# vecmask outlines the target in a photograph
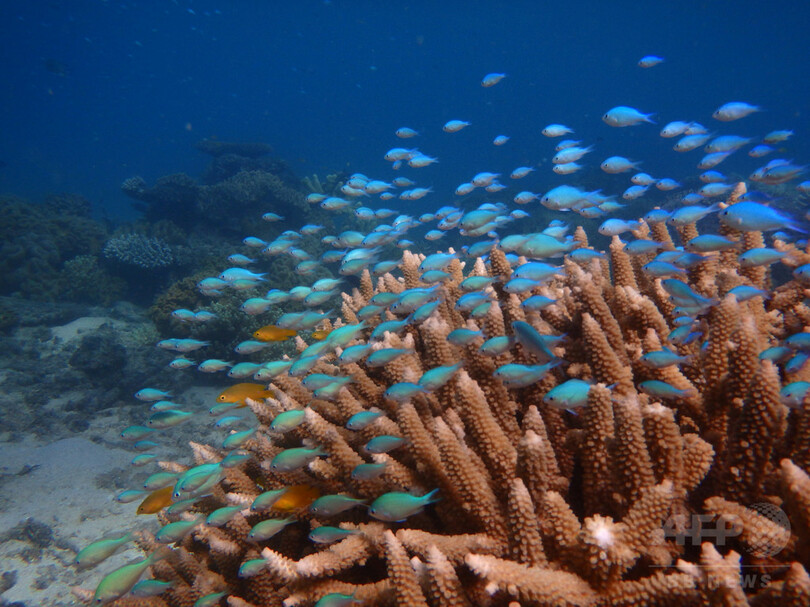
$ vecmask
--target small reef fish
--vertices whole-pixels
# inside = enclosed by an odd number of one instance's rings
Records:
[[[746,232],[753,231],[768,231],[786,229],[802,232],[807,231],[783,211],[754,202],[742,201],[728,207],[719,212],[719,218],[721,223],[733,229]]]
[[[268,540],[283,530],[286,526],[295,522],[295,518],[287,518],[283,519],[268,519],[255,524],[247,534],[247,540],[255,542],[259,542]]]
[[[401,127],[395,131],[395,135],[400,138],[406,139],[407,138],[411,138],[417,136],[419,133],[415,130],[411,128],[407,127]]]
[[[567,126],[560,124],[550,124],[543,128],[541,132],[544,136],[552,138],[558,137],[575,132]]]
[[[384,414],[380,411],[371,410],[367,411],[361,411],[351,416],[345,425],[346,428],[351,430],[358,431],[363,429],[375,421],[375,420]]]
[[[334,516],[358,506],[365,505],[365,500],[353,498],[345,495],[326,495],[320,497],[313,501],[309,507],[309,511],[318,516]]]
[[[132,533],[128,533],[118,538],[103,539],[92,543],[80,551],[74,560],[78,567],[83,569],[92,567],[102,562],[114,554],[128,544],[132,539]]]
[[[145,559],[120,567],[103,578],[99,584],[94,594],[93,603],[100,605],[109,603],[127,594],[138,581],[145,571],[156,561],[166,556],[167,552],[158,549]]]
[[[443,128],[444,132],[453,133],[457,132],[470,125],[470,122],[459,120],[450,120],[444,124]]]
[[[145,388],[140,390],[135,394],[135,398],[142,401],[149,402],[162,400],[171,398],[172,394],[168,392],[150,388]]]
[[[614,127],[624,127],[636,125],[644,122],[651,123],[655,122],[650,118],[654,114],[645,114],[634,108],[625,106],[616,106],[605,113],[602,117],[603,122]]]
[[[142,598],[157,596],[168,590],[174,586],[177,583],[173,581],[164,581],[153,579],[148,579],[137,582],[130,591],[130,595],[135,597]]]
[[[683,399],[693,397],[697,392],[693,389],[678,389],[671,385],[665,382],[657,380],[649,380],[638,383],[638,390],[654,397],[664,399]]]
[[[658,56],[652,55],[648,55],[641,58],[638,62],[639,67],[645,68],[649,68],[657,65],[663,62],[664,58]]]
[[[415,496],[407,493],[397,492],[390,492],[382,495],[373,501],[369,508],[369,514],[376,519],[388,522],[400,522],[417,513],[422,511],[424,507],[441,499],[438,495],[438,488],[422,496]]]
[[[584,406],[587,402],[587,398],[592,385],[590,382],[574,378],[567,381],[551,389],[543,398],[544,403],[556,408],[569,410]]]
[[[252,334],[255,339],[262,342],[275,342],[284,341],[294,336],[298,333],[294,330],[281,328],[275,325],[267,325],[258,329]]]
[[[303,484],[289,486],[281,496],[276,499],[272,505],[272,509],[284,512],[290,512],[308,507],[320,494],[317,488]]]
[[[554,367],[562,363],[560,361],[553,361],[547,364],[529,365],[516,364],[512,363],[499,367],[492,375],[501,380],[506,387],[512,389],[523,388],[538,382],[548,375],[549,371]]]
[[[267,389],[265,385],[261,384],[244,383],[240,383],[229,387],[222,391],[217,397],[217,402],[222,403],[234,403],[245,404],[245,399],[249,398],[253,400],[262,400],[273,396],[273,393]]]
[[[359,533],[358,531],[353,529],[345,529],[329,526],[320,526],[322,527],[317,527],[310,532],[308,537],[312,541],[319,544],[326,544],[333,543],[351,535]]]
[[[755,112],[761,111],[761,107],[742,102],[729,102],[719,107],[712,115],[713,118],[719,121],[727,122],[737,120],[745,117]]]
[[[481,82],[481,86],[486,88],[491,87],[500,82],[507,75],[503,73],[490,73],[483,78]]]
[[[362,603],[363,601],[355,598],[354,594],[350,595],[334,592],[323,595],[315,604],[315,607],[348,607],[353,604],[358,603]]]
[[[319,457],[328,455],[328,453],[320,448],[309,449],[301,447],[284,449],[271,460],[271,469],[278,472],[291,472],[302,468]]]

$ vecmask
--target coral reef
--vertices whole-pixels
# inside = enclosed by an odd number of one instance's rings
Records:
[[[758,353],[810,324],[805,286],[793,280],[775,289],[771,298],[739,301],[727,292],[738,285],[769,286],[768,272],[741,268],[735,251],[713,257],[689,272],[688,285],[710,301],[698,325],[709,345],[669,339],[678,311],[661,285],[640,270],[651,255],[629,256],[615,238],[607,261],[595,259],[583,266],[566,259],[565,274],[541,288],[555,303],[539,312],[523,310],[520,298],[493,284],[494,302],[478,322],[455,309],[464,268],[457,259],[449,267],[442,303],[429,319],[399,335],[387,332],[379,345],[410,352],[387,365],[341,364],[327,351],[311,371],[353,378],[330,398],[314,396],[298,377],[280,375],[270,385],[271,399],[247,402],[258,420],[258,431],[237,445],[251,458],[216,469],[215,481],[187,514],[157,514],[162,524],[182,519],[198,522],[165,558],[150,565],[152,576],[175,584],[156,598],[119,598],[114,606],[187,607],[206,594],[225,592],[230,607],[310,605],[328,593],[341,592],[366,605],[807,605],[810,600],[810,432],[808,402],[790,411],[780,400],[780,388],[788,382],[810,379],[808,367],[789,372]],[[376,522],[358,507],[330,517],[310,512],[307,500],[292,500],[284,508],[295,520],[273,538],[254,542],[247,534],[256,523],[280,514],[249,507],[262,492],[302,484],[326,494],[347,494],[369,502],[388,492],[407,491],[417,496],[438,488],[441,501],[396,522]],[[521,343],[494,357],[483,354],[476,343],[456,347],[446,339],[455,328],[481,329],[485,338],[512,334],[515,321],[526,321],[543,335],[566,335],[553,352],[567,362],[532,386],[510,389],[492,373],[506,363],[535,363],[535,355]],[[344,294],[343,324],[357,324],[357,313],[376,294],[420,287],[419,256],[404,252],[401,280],[385,274],[374,283],[366,271],[353,294]],[[464,366],[444,386],[394,402],[384,392],[397,382],[416,382],[427,370],[459,362]],[[591,381],[586,405],[572,413],[544,402],[544,394],[570,377]],[[269,464],[283,449],[317,445],[329,456],[287,473]],[[181,474],[192,466],[221,462],[229,450],[193,442],[194,462],[161,462],[163,469]],[[512,270],[502,251],[492,249],[488,265],[478,258],[466,274],[508,278]],[[641,363],[642,354],[660,350],[663,343],[689,359],[682,366],[651,367]],[[379,434],[403,437],[406,443],[390,453],[371,455],[362,446]],[[310,542],[306,534],[325,524],[351,532],[328,547]],[[303,408],[303,423],[283,434],[268,430],[276,415]],[[664,224],[642,225],[634,235],[673,245],[673,236]],[[225,505],[244,508],[220,527],[203,524],[202,517]],[[350,416],[374,408],[384,414],[362,430],[345,429]],[[386,465],[379,478],[356,478],[351,471],[369,459]],[[722,229],[747,249],[763,246],[761,234]],[[652,397],[642,384],[656,379],[679,391]],[[779,242],[799,264],[810,262],[810,252]],[[149,554],[160,546],[151,534],[139,533],[138,545]],[[677,228],[681,241],[698,235],[694,224]],[[585,248],[589,243],[581,227],[574,238]]]
[[[225,155],[231,155],[249,158],[255,158],[267,155],[272,152],[272,147],[268,144],[260,142],[228,142],[206,139],[198,142],[195,147],[199,150],[214,157],[219,157]]]
[[[272,157],[254,158],[231,154],[214,157],[201,175],[201,182],[206,185],[214,185],[232,177],[243,171],[260,171],[273,174],[279,177],[289,185],[293,186],[297,181],[290,168],[283,159]]]
[[[150,222],[156,222],[163,219],[171,221],[184,228],[188,228],[194,225],[199,219],[196,212],[196,204],[200,187],[190,176],[180,173],[164,176],[157,179],[154,186],[148,187],[144,179],[138,176],[127,179],[122,183],[121,188],[124,193],[138,202],[133,204],[134,208],[144,213],[145,219]]]
[[[52,300],[60,294],[62,284],[58,277],[64,263],[80,255],[97,255],[107,237],[107,229],[101,224],[88,217],[89,208],[86,200],[77,196],[61,195],[49,197],[45,204],[37,205],[16,197],[2,197],[0,201],[0,294],[14,294],[41,300]]]
[[[143,178],[137,176],[125,180],[120,188],[137,202],[133,204],[150,224],[165,219],[188,231],[200,225],[219,230],[230,231],[242,229],[259,214],[273,211],[296,221],[320,212],[306,204],[297,178],[282,159],[264,157],[272,150],[264,143],[234,143],[206,140],[199,143],[196,147],[214,157],[201,176],[202,185],[184,173],[162,176],[150,188]],[[333,188],[338,178],[336,174],[326,181]]]
[[[313,175],[304,177],[301,181],[307,191],[317,193],[331,195],[339,195],[340,189],[346,179],[347,175],[340,173],[336,173],[328,174],[323,182],[317,174],[313,173]]]
[[[126,290],[126,283],[121,278],[113,276],[99,264],[99,258],[93,255],[80,255],[65,262],[58,278],[62,286],[60,290],[63,300],[98,305],[109,305],[120,298]]]
[[[19,324],[19,316],[15,311],[2,303],[0,303],[0,334],[4,334],[8,333]]]
[[[168,244],[158,238],[150,237],[140,234],[133,233],[114,237],[107,241],[103,250],[104,257],[116,263],[139,268],[143,270],[151,270],[170,266],[174,261],[172,251]]]
[[[221,228],[245,231],[254,225],[256,216],[269,210],[275,210],[284,215],[288,220],[301,221],[310,210],[302,193],[292,188],[276,175],[263,171],[242,171],[224,181],[210,186],[205,186],[201,191],[197,206],[199,212],[205,222],[217,224]]]
[[[165,356],[156,356],[154,327],[143,319],[143,311],[135,313],[124,303],[110,308],[94,308],[73,303],[40,303],[18,298],[3,298],[1,305],[16,317],[16,323],[9,335],[0,335],[1,350],[0,359],[0,426],[3,440],[9,442],[37,437],[53,440],[86,430],[99,411],[109,409],[117,415],[137,415],[141,411],[132,400],[132,394],[147,380],[158,377],[169,386],[183,386],[189,377],[170,372]]]

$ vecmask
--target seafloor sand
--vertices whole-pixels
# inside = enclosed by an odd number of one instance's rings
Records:
[[[99,488],[99,478],[113,469],[127,466],[131,456],[127,451],[105,447],[79,437],[60,440],[49,445],[15,444],[0,444],[1,479],[0,485],[0,527],[3,541],[0,545],[0,565],[7,585],[15,578],[14,584],[1,596],[9,603],[20,601],[27,605],[73,605],[70,588],[78,584],[92,584],[99,575],[95,571],[79,572],[72,564],[77,550],[109,531],[124,529],[132,523],[132,505],[120,505],[113,501],[109,488]],[[128,557],[124,554],[115,557],[117,562],[123,562]]]
[[[105,535],[117,535],[134,528],[158,529],[154,516],[135,516],[138,502],[121,505],[112,499],[122,489],[138,487],[148,475],[158,470],[156,464],[135,469],[130,463],[134,453],[118,435],[123,428],[132,423],[132,408],[124,412],[109,408],[95,413],[87,430],[49,443],[29,436],[18,442],[0,442],[0,606],[18,604],[28,607],[59,607],[78,604],[69,590],[75,586],[92,589],[105,574],[141,554],[133,549],[121,552],[94,569],[80,571],[72,564],[78,550]],[[156,439],[162,446],[156,452],[161,459],[190,461],[189,438],[206,442],[222,436],[223,432],[212,428],[212,419],[205,411],[215,402],[216,388],[193,388],[173,398],[187,410],[201,412],[189,424],[160,432]],[[51,353],[104,324],[114,323],[110,318],[86,317],[50,330],[53,338],[42,345]],[[132,404],[143,409],[136,422],[143,423],[148,415],[149,403],[137,403],[133,397]],[[56,394],[45,406],[56,411],[67,395]],[[74,393],[68,396],[74,399],[82,395]]]

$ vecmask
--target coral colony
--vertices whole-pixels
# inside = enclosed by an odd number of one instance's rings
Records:
[[[525,298],[503,290],[514,271],[498,247],[466,266],[454,257],[445,266],[449,276],[430,298],[438,304],[428,318],[371,341],[373,350],[402,349],[403,354],[378,367],[340,360],[350,349],[365,345],[376,325],[396,319],[393,313],[360,321],[357,314],[376,299],[403,300],[403,294],[428,287],[419,278],[423,256],[403,254],[400,279],[386,273],[375,280],[364,270],[359,288],[343,296],[342,322],[322,321],[330,332],[308,375],[279,374],[268,384],[266,398],[244,398],[257,420],[256,428],[223,436],[223,445],[192,444],[194,460],[159,463],[176,501],[157,515],[164,527],[183,526],[166,541],[147,533],[134,533],[135,542],[150,555],[167,542],[175,548],[149,564],[153,577],[172,585],[153,598],[120,598],[115,605],[189,605],[222,592],[230,605],[308,604],[336,592],[368,604],[435,605],[504,604],[512,600],[528,604],[699,604],[744,601],[747,594],[796,606],[810,594],[805,568],[810,527],[810,423],[802,406],[785,407],[780,390],[808,379],[806,366],[793,372],[760,353],[789,335],[799,335],[810,320],[803,283],[795,279],[777,288],[770,299],[755,297],[741,302],[728,291],[743,286],[769,288],[768,271],[740,266],[738,250],[724,252],[691,271],[683,285],[710,301],[689,327],[705,340],[672,339],[680,313],[662,283],[642,270],[656,253],[630,257],[615,236],[607,260],[564,261],[563,271],[536,290],[554,302],[539,311],[525,310]],[[549,349],[566,363],[546,372],[528,386],[509,389],[492,374],[505,365],[537,365],[537,354],[520,341],[494,355],[481,353],[481,343],[512,334],[516,322],[527,322],[542,336],[565,336]],[[463,280],[492,278],[487,312],[475,321],[457,310]],[[672,232],[662,223],[640,225],[635,236],[674,251],[673,237],[686,241],[699,237],[694,223]],[[544,396],[568,378],[587,380],[584,402],[564,403],[570,410],[544,403]],[[459,368],[442,383],[395,400],[385,396],[395,386],[420,383],[429,369]],[[373,514],[374,501],[403,492],[417,500],[395,520]],[[722,229],[747,252],[764,244],[761,232]],[[322,514],[309,507],[315,496],[346,496],[347,506]],[[648,364],[643,357],[670,350],[686,357],[679,365]],[[369,453],[368,442],[383,436],[402,438],[391,452]],[[318,373],[328,377],[315,392],[339,382],[340,386],[318,398],[306,382]],[[789,517],[790,527],[751,504],[776,506]],[[467,328],[477,337],[463,345],[452,345],[447,336]],[[262,540],[252,537],[258,525],[284,521]],[[799,263],[810,262],[810,254],[777,240]],[[349,340],[328,341],[340,328],[353,328]],[[584,230],[574,234],[580,251],[590,251]],[[292,414],[294,422],[275,429],[281,417]],[[757,579],[763,588],[740,585],[743,579]],[[417,498],[438,488],[437,501]],[[727,203],[733,205],[745,189],[739,186]],[[798,355],[796,347],[779,353],[781,359]],[[287,466],[276,463],[291,453],[298,456]],[[374,411],[366,423],[346,424]],[[309,346],[299,337],[300,361]]]
[[[158,532],[137,531],[90,545],[82,558],[99,569],[99,586],[75,594],[94,604],[155,607],[345,605],[809,605],[810,593],[810,416],[808,412],[810,248],[789,235],[805,229],[740,183],[704,192],[722,203],[651,212],[640,220],[606,219],[599,232],[612,239],[607,252],[595,250],[582,226],[566,237],[567,226],[556,219],[542,232],[497,237],[492,233],[525,214],[488,202],[473,210],[443,209],[419,220],[403,215],[367,231],[324,236],[335,248],[318,260],[301,248],[302,234],[316,234],[322,226],[297,226],[269,242],[250,237],[231,263],[255,268],[232,267],[199,283],[210,296],[246,282],[270,288],[266,296],[244,301],[242,312],[258,316],[283,305],[288,311],[240,345],[237,352],[260,352],[268,343],[293,339],[298,354],[250,364],[198,358],[207,341],[167,339],[160,346],[183,354],[172,364],[213,372],[228,370],[236,380],[211,406],[222,440],[211,445],[192,440],[189,458],[166,462],[149,453],[169,429],[200,413],[185,412],[160,390],[144,389],[137,397],[153,404],[145,423],[123,430],[153,473],[141,489],[120,495],[160,521]],[[382,196],[401,186],[400,198],[413,201],[429,193],[403,178],[393,185],[355,174],[340,189],[345,198],[315,192],[307,198],[325,209],[381,219],[388,214],[356,205],[357,192]],[[302,277],[325,263],[340,262],[336,275],[282,292],[259,269],[268,256],[286,254],[296,257]],[[562,185],[544,196],[521,192],[514,201],[587,214],[611,201],[597,193]],[[458,228],[471,246],[424,256],[403,237],[410,228],[438,220],[438,235]],[[621,105],[603,116],[610,126],[648,128],[649,116]],[[103,559],[133,541],[145,557],[116,570],[104,569]],[[781,184],[801,173],[801,167],[771,162],[754,181]],[[436,160],[413,149],[394,148],[385,157],[418,168]],[[718,109],[717,120],[732,121],[758,109],[738,102]],[[480,173],[459,188],[464,192],[497,184],[497,173]],[[591,150],[581,147],[560,157],[561,166],[581,159]],[[664,129],[693,138],[694,123],[671,124]],[[605,161],[611,171],[632,161],[614,156]],[[444,127],[450,133],[475,126],[453,120]],[[705,216],[720,220],[712,230],[696,228]],[[640,172],[632,182],[646,188],[655,180]],[[564,125],[548,125],[549,137],[570,132]],[[722,155],[742,143],[714,142]],[[199,311],[177,310],[177,317],[195,318]],[[789,268],[775,281],[775,263]],[[520,166],[513,179],[533,171]],[[268,212],[265,221],[285,221]]]

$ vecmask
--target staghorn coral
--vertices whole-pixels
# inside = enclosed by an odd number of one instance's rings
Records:
[[[658,280],[652,281],[617,247],[611,248],[611,280],[598,260],[582,268],[566,260],[566,273],[543,288],[557,303],[542,311],[523,313],[517,297],[494,287],[497,299],[479,325],[488,336],[511,332],[511,321],[524,319],[541,331],[567,333],[558,354],[569,363],[533,386],[509,390],[491,376],[496,367],[507,362],[531,362],[533,356],[521,346],[491,359],[472,346],[456,347],[445,340],[452,329],[479,327],[447,304],[403,336],[386,333],[381,347],[414,349],[388,366],[372,368],[356,362],[339,369],[332,353],[320,359],[313,371],[354,377],[330,400],[314,398],[297,377],[280,376],[268,387],[274,396],[262,402],[247,401],[259,421],[258,432],[241,445],[252,459],[224,470],[211,495],[196,502],[193,517],[229,504],[247,507],[221,530],[199,526],[151,569],[154,576],[176,585],[158,597],[141,600],[123,598],[114,604],[186,607],[208,592],[225,591],[230,606],[309,605],[330,591],[352,594],[366,605],[769,605],[806,605],[810,594],[810,479],[807,466],[808,404],[789,415],[778,389],[802,374],[786,374],[757,353],[805,325],[810,315],[800,283],[787,283],[767,304],[758,299],[740,302],[725,294],[732,286],[762,279],[742,273],[735,256],[722,256],[689,277],[691,287],[717,300],[700,321],[710,347],[671,343],[667,336],[675,313]],[[302,482],[325,493],[344,493],[370,501],[386,492],[406,490],[419,495],[438,487],[442,500],[400,523],[373,522],[358,508],[327,519],[308,512],[304,502],[292,511],[297,521],[270,540],[256,544],[245,538],[248,528],[274,514],[246,509],[261,492]],[[419,286],[418,257],[405,251],[402,282],[385,275],[374,284],[366,273],[358,290],[344,298],[344,316],[349,323],[376,292]],[[425,370],[461,360],[464,367],[444,387],[397,405],[382,395],[392,383],[417,380]],[[369,457],[362,445],[380,433],[405,437],[408,445],[375,460],[390,463],[380,478],[357,481],[349,472]],[[543,403],[544,392],[571,376],[593,381],[586,406],[576,416]],[[285,448],[300,446],[303,440],[320,445],[330,456],[291,473],[274,470],[268,462]],[[663,343],[693,358],[680,368],[653,369],[638,363],[641,354],[660,348]],[[328,523],[355,532],[327,548],[307,541],[308,530]],[[277,414],[308,405],[301,425],[282,436],[266,428]],[[657,378],[684,389],[679,397],[662,400],[640,392],[639,383]],[[386,415],[355,433],[343,426],[351,415],[376,406]],[[510,270],[502,251],[493,249],[488,267],[476,262],[473,273],[505,274]],[[463,267],[456,260],[442,289],[449,305],[457,295]],[[194,465],[219,461],[227,454],[219,448],[194,445]],[[240,564],[261,558],[256,575],[238,575]],[[138,543],[147,553],[157,549],[153,537],[143,533]],[[757,237],[725,233],[755,247]],[[810,254],[785,244],[803,264]],[[164,463],[164,468],[185,470],[189,464]],[[680,229],[689,238],[697,232],[695,225]],[[654,237],[665,241],[660,223]],[[774,512],[788,516],[789,528]],[[163,524],[175,518],[160,514]]]

